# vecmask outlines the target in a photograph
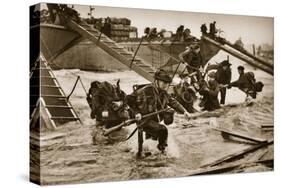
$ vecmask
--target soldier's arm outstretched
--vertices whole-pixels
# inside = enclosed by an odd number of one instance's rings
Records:
[[[183,114],[184,114],[187,119],[188,117],[189,119],[190,115],[187,111],[177,100],[172,97],[173,96],[167,95],[169,96],[169,100],[168,104],[171,108],[175,109],[178,113]]]

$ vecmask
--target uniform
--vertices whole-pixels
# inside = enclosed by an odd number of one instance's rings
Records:
[[[240,74],[239,79],[229,84],[229,87],[237,87],[241,90],[245,92],[246,94],[251,96],[252,98],[256,98],[256,91],[254,73],[252,72],[246,72],[248,73],[244,73]]]
[[[221,64],[213,65],[209,65],[207,69],[208,70],[216,69],[217,70],[215,75],[215,79],[218,83],[223,85],[230,84],[231,80],[232,74],[229,62],[227,60],[220,63]],[[221,98],[220,103],[221,104],[225,104],[226,92],[226,88],[224,87],[220,89]],[[223,69],[224,66],[227,66],[227,69]]]
[[[143,116],[143,115],[158,111],[166,108],[169,106],[174,109],[180,113],[184,113],[185,111],[184,107],[180,104],[165,91],[157,88],[155,84],[149,84],[137,90],[129,96],[134,99],[135,103],[132,102],[130,105],[136,114],[139,113]],[[159,123],[164,119],[165,112],[157,115],[152,116],[148,118],[141,119],[139,123],[144,132],[154,138],[158,139],[159,144],[157,145],[160,150],[167,146],[168,131],[165,125]]]
[[[201,105],[202,106],[204,107],[203,110],[212,111],[216,109],[220,108],[220,107],[218,99],[218,94],[220,90],[220,88],[218,82],[215,80],[209,80],[207,83],[206,87],[201,90],[200,93],[203,97]]]
[[[177,101],[181,104],[182,104],[185,109],[190,113],[198,112],[197,111],[193,106],[194,101],[196,98],[195,91],[193,90],[191,85],[186,82],[183,83],[181,85],[181,83],[173,87],[174,92],[174,96]]]
[[[199,69],[202,67],[202,57],[200,51],[199,52],[195,52],[195,48],[199,48],[199,46],[195,46],[194,49],[190,49],[190,48],[187,49],[179,55],[179,58],[187,64],[186,67],[187,70],[189,74],[196,72],[196,75],[195,75],[191,77],[192,83],[199,81],[202,77]]]

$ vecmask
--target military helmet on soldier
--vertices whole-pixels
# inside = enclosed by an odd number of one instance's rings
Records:
[[[157,71],[156,71],[154,75],[154,77],[156,80],[160,80],[167,83],[171,83],[172,82],[172,78],[170,76],[165,70],[161,69]]]
[[[216,73],[213,71],[214,72],[211,72],[207,75],[211,78],[215,78],[216,77]]]
[[[221,62],[221,66],[231,66],[233,64],[230,64],[228,60],[225,60]]]
[[[242,66],[238,66],[237,69],[243,71],[244,71],[245,68]]]

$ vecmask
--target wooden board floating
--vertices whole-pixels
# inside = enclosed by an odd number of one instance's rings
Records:
[[[234,153],[223,157],[212,162],[201,166],[202,168],[210,166],[208,167],[210,167],[218,165],[224,162],[227,162],[233,160],[242,156],[249,153],[256,151],[256,150],[267,146],[273,144],[273,139],[256,145],[255,145]]]
[[[236,132],[233,132],[228,130],[224,130],[216,128],[214,128],[214,130],[222,132],[224,134],[232,136],[239,138],[240,138],[251,141],[259,143],[266,142],[268,141],[265,139],[254,137],[240,133]]]
[[[243,162],[236,164],[228,164],[223,166],[215,167],[199,170],[195,172],[193,172],[189,174],[186,175],[188,176],[200,175],[215,174],[228,172],[237,168],[240,168],[244,166],[258,164],[265,164],[267,166],[273,167],[273,159],[266,159],[264,160],[260,160],[248,162]]]

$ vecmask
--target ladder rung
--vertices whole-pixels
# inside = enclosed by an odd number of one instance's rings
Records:
[[[140,59],[136,59],[135,57],[134,62],[136,61],[137,62],[141,62],[141,60]],[[129,59],[131,61],[134,59]]]
[[[127,55],[134,55],[132,53],[124,52],[120,52],[120,54]]]
[[[40,76],[40,78],[44,78],[57,79],[55,77],[45,76]]]
[[[62,108],[71,109],[74,107],[70,106],[58,105],[47,105],[44,107],[49,108]]]
[[[152,67],[150,65],[142,64],[136,64],[137,66],[142,67]]]
[[[110,48],[117,49],[125,49],[122,47],[114,46]]]
[[[97,30],[90,28],[92,29],[86,29],[90,32],[99,33],[101,32]]]
[[[52,120],[79,120],[79,118],[75,117],[58,117],[54,116],[56,117],[51,117]]]
[[[61,87],[49,85],[32,85],[29,87],[41,87],[54,88],[59,88]]]
[[[32,97],[43,97],[56,98],[67,98],[65,96],[57,95],[39,95],[41,96],[37,95],[29,95]]]
[[[52,70],[49,68],[45,68],[39,67],[41,68],[35,68],[35,70]],[[34,70],[34,69],[33,68],[33,70]]]
[[[101,40],[101,42],[114,44],[116,42],[109,41]]]

